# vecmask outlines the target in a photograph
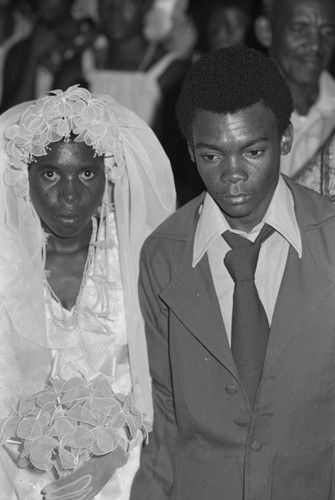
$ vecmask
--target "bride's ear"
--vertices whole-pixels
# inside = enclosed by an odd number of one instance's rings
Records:
[[[255,23],[255,33],[256,37],[260,44],[267,48],[271,45],[272,41],[272,33],[270,24],[270,20],[266,17],[264,16],[260,16],[256,18]]]

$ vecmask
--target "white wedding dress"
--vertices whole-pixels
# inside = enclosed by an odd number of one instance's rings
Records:
[[[82,376],[89,379],[100,373],[105,374],[110,380],[114,391],[126,394],[131,391],[131,383],[127,341],[127,331],[124,308],[121,276],[119,263],[117,237],[114,216],[109,216],[109,268],[107,277],[105,266],[105,255],[104,240],[95,244],[96,258],[89,263],[77,301],[72,311],[65,310],[50,293],[49,287],[45,287],[47,333],[48,345],[51,357],[51,365],[50,376],[59,376],[66,379],[76,376]],[[0,447],[0,500],[42,500],[41,489],[49,482],[55,480],[52,473],[26,469],[19,469],[4,449]],[[95,500],[128,500],[132,481],[138,467],[142,436],[138,435],[126,465],[118,469],[112,478],[95,498]],[[0,370],[3,375],[0,380],[1,386],[10,392],[10,385],[16,378],[15,368],[16,364],[8,345],[3,340],[0,344]],[[101,285],[102,281],[108,279],[108,293],[104,294]],[[105,317],[106,301],[110,304],[108,317]]]

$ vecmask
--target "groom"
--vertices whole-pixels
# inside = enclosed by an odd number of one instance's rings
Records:
[[[153,387],[154,425],[148,445],[143,448],[140,468],[133,484],[131,500],[327,500],[335,497],[334,467],[335,437],[335,207],[323,197],[296,184],[279,174],[281,156],[289,153],[293,138],[290,117],[293,109],[290,92],[279,70],[268,57],[252,49],[237,47],[208,53],[193,65],[186,76],[177,106],[178,119],[192,158],[206,186],[206,191],[177,211],[148,238],[142,250],[140,277],[140,300],[145,322]],[[264,227],[268,233],[263,242],[258,238]],[[249,277],[251,259],[255,268]]]

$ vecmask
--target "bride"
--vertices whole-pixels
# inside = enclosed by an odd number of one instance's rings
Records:
[[[64,91],[55,91],[44,97],[11,108],[0,117],[1,170],[0,183],[0,231],[2,236],[0,246],[0,417],[6,417],[21,396],[42,389],[49,378],[69,379],[75,377],[91,380],[98,374],[103,374],[117,393],[134,393],[136,406],[145,414],[147,419],[152,419],[149,376],[144,331],[137,298],[137,281],[139,253],[145,237],[175,209],[175,192],[169,161],[151,129],[133,113],[108,96],[96,96],[76,85]],[[0,448],[0,498],[8,500],[67,499],[127,499],[133,477],[138,466],[142,435],[138,431],[131,451],[125,459],[120,452],[114,475],[111,454],[92,458],[70,475],[62,479],[30,467],[20,469],[5,446]]]

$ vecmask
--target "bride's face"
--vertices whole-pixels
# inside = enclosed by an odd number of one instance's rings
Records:
[[[61,238],[76,237],[91,229],[91,219],[101,204],[105,186],[104,160],[102,156],[94,156],[94,150],[83,142],[78,143],[71,141],[67,143],[62,140],[51,145],[46,156],[38,157],[36,161],[32,162],[29,171],[29,181],[31,201],[47,232]]]

